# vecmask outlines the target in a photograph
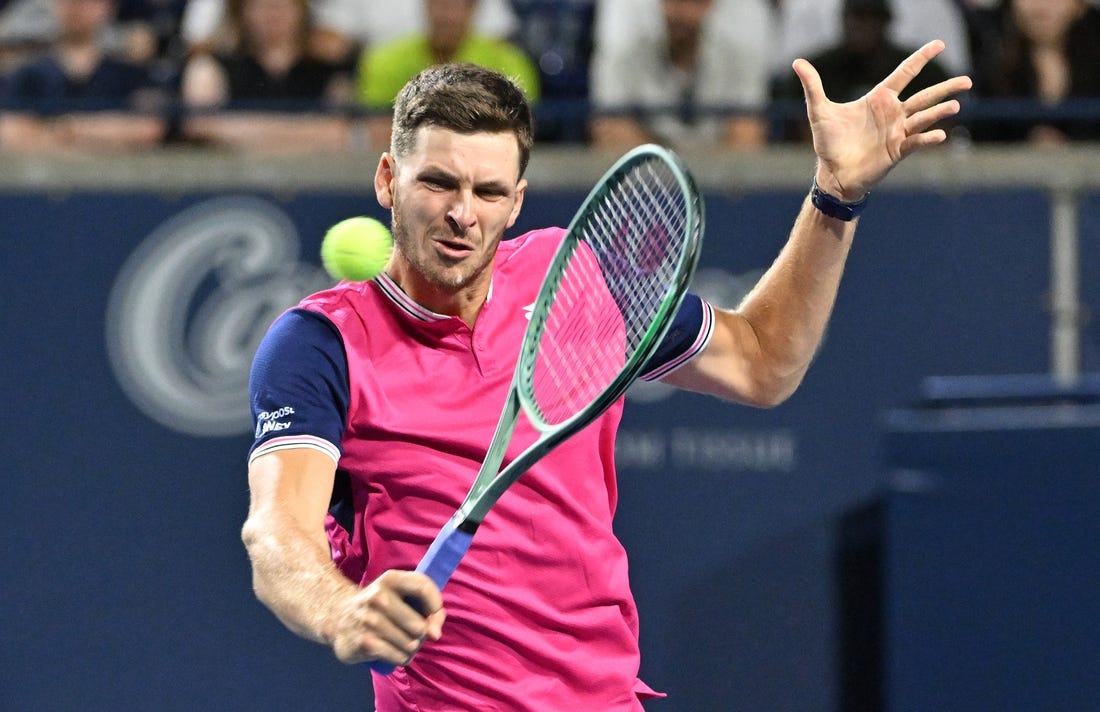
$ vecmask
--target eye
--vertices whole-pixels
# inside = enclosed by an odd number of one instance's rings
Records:
[[[444,174],[437,173],[425,172],[419,176],[419,182],[425,186],[430,190],[438,192],[452,190],[456,188],[456,181],[452,178]]]
[[[478,189],[477,194],[483,199],[489,201],[497,201],[506,198],[510,193],[504,188],[496,186],[486,186]]]

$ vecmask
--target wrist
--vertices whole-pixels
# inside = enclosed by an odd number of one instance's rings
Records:
[[[821,187],[815,174],[811,189],[811,202],[816,209],[830,217],[845,221],[851,221],[858,217],[866,206],[870,193],[865,193],[857,201],[847,201],[828,192]]]

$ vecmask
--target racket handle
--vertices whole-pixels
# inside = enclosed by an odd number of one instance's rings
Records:
[[[441,591],[447,583],[470,546],[476,526],[467,522],[460,526],[455,517],[440,532],[416,568],[416,572],[425,573]],[[366,663],[373,671],[385,675],[392,673],[396,666],[386,661],[377,660]],[[406,597],[406,602],[426,616],[421,600]]]

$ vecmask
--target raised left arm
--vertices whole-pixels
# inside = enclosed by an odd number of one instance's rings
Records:
[[[824,213],[807,196],[787,241],[775,262],[735,310],[716,309],[714,335],[703,353],[664,380],[672,385],[754,405],[773,407],[789,397],[801,382],[817,350],[831,314],[858,218],[845,220]],[[815,181],[834,203],[855,203],[867,195],[897,163],[917,150],[944,142],[947,134],[933,125],[959,111],[959,103],[949,97],[970,87],[969,77],[955,77],[920,92],[902,102],[898,96],[928,62],[942,51],[945,45],[937,40],[922,47],[901,63],[887,78],[859,100],[841,104],[828,101],[817,72],[806,60],[795,60],[794,69],[804,89],[817,161]]]

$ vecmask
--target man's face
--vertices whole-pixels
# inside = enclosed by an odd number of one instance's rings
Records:
[[[425,5],[428,31],[433,47],[448,52],[454,52],[458,47],[470,28],[476,7],[476,0],[427,0]]]
[[[1011,6],[1013,18],[1025,36],[1034,42],[1045,44],[1057,44],[1062,42],[1070,27],[1083,15],[1087,8],[1085,0],[1014,0]]]
[[[430,126],[419,129],[414,150],[399,158],[384,154],[374,180],[379,201],[386,209],[392,206],[396,279],[407,291],[420,289],[428,292],[428,302],[453,296],[464,289],[482,287],[487,290],[491,274],[489,267],[505,230],[514,224],[523,200],[527,181],[519,179],[519,149],[517,140],[511,132],[463,134]],[[409,292],[413,298],[424,296]]]
[[[887,31],[889,24],[889,17],[877,12],[856,9],[843,12],[842,20],[844,43],[851,50],[857,52],[868,53],[882,48],[887,43]]]
[[[299,37],[306,20],[300,0],[248,0],[244,5],[243,17],[248,33],[258,45],[263,46],[276,41],[282,42],[288,39],[294,40]]]
[[[74,39],[85,39],[97,37],[113,18],[115,11],[115,5],[114,0],[54,0],[52,7],[62,37]]]

